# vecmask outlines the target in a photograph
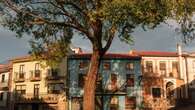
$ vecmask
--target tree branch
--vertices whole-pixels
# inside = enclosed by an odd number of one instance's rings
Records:
[[[116,32],[116,27],[114,26],[112,26],[110,30],[110,33],[108,34],[110,34],[107,42],[104,48],[103,49],[103,53],[105,53],[109,48],[110,47]]]

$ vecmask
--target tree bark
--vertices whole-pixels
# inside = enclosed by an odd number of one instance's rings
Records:
[[[99,50],[95,49],[94,48],[93,53],[91,57],[91,60],[89,68],[86,79],[85,78],[84,92],[83,103],[84,101],[83,106],[84,110],[95,110],[95,95],[96,83],[96,79],[98,72],[100,63],[101,55]]]

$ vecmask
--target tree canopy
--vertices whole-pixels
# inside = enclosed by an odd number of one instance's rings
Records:
[[[46,53],[42,57],[48,58],[52,58],[52,60],[59,60],[65,56],[73,35],[75,31],[76,32],[80,33],[81,36],[89,39],[93,45],[97,46],[99,50],[106,51],[111,44],[112,40],[116,35],[116,33],[121,40],[131,44],[132,38],[131,34],[136,27],[141,26],[145,29],[148,28],[153,28],[162,22],[166,22],[167,19],[174,19],[181,23],[185,24],[182,28],[182,32],[186,37],[188,34],[187,40],[189,37],[190,32],[194,29],[188,30],[194,25],[189,25],[191,22],[192,14],[194,10],[195,2],[194,0],[5,0],[1,2],[1,10],[2,16],[4,20],[3,25],[11,30],[16,32],[18,37],[22,37],[23,34],[28,34],[34,37],[33,38],[30,43],[32,47],[32,53],[35,54],[42,53]],[[94,25],[98,25],[99,29]],[[94,34],[98,33],[98,35]]]
[[[128,43],[132,43],[132,38],[131,34],[137,26],[141,26],[145,29],[149,28],[153,29],[154,28],[161,23],[169,19],[173,19],[177,21],[181,26],[178,32],[182,33],[184,43],[194,39],[194,28],[193,13],[195,9],[195,0],[0,0],[0,6],[1,13],[3,20],[3,26],[7,27],[11,30],[17,33],[17,37],[22,37],[23,34],[27,34],[33,37],[30,43],[32,47],[32,54],[41,58],[47,59],[47,61],[55,61],[59,62],[66,54],[69,49],[71,42],[72,37],[75,32],[80,34],[80,36],[86,38],[91,42],[93,51],[92,55],[89,69],[85,80],[84,91],[84,110],[95,110],[95,85],[96,81],[101,58],[107,51],[112,43],[113,37],[119,37],[123,41]]]

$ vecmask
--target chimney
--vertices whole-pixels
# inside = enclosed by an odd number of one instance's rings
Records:
[[[182,51],[181,46],[178,42],[177,47],[177,52],[180,57],[182,55]]]
[[[79,47],[77,48],[72,48],[72,50],[75,54],[79,54],[82,53],[82,49]]]

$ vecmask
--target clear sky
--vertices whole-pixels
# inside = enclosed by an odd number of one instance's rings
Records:
[[[124,53],[129,51],[133,49],[136,50],[151,50],[170,51],[176,51],[176,44],[179,40],[180,39],[179,35],[175,32],[173,27],[164,24],[160,24],[156,29],[152,30],[145,31],[140,28],[137,28],[133,34],[134,38],[134,45],[128,45],[118,39],[114,39],[114,40],[111,47],[109,51],[112,52],[122,52]],[[15,33],[8,30],[2,27],[0,27],[0,63],[5,61],[13,57],[22,56],[22,55],[26,55],[30,49],[28,42],[30,38],[29,36],[26,36],[20,39],[19,39],[15,37]],[[88,41],[77,37],[77,39],[74,38],[72,41],[74,46],[76,46],[80,47],[85,51],[89,52],[90,50],[90,45]],[[194,41],[188,45],[183,45],[183,49],[187,51],[195,51],[195,41]]]

